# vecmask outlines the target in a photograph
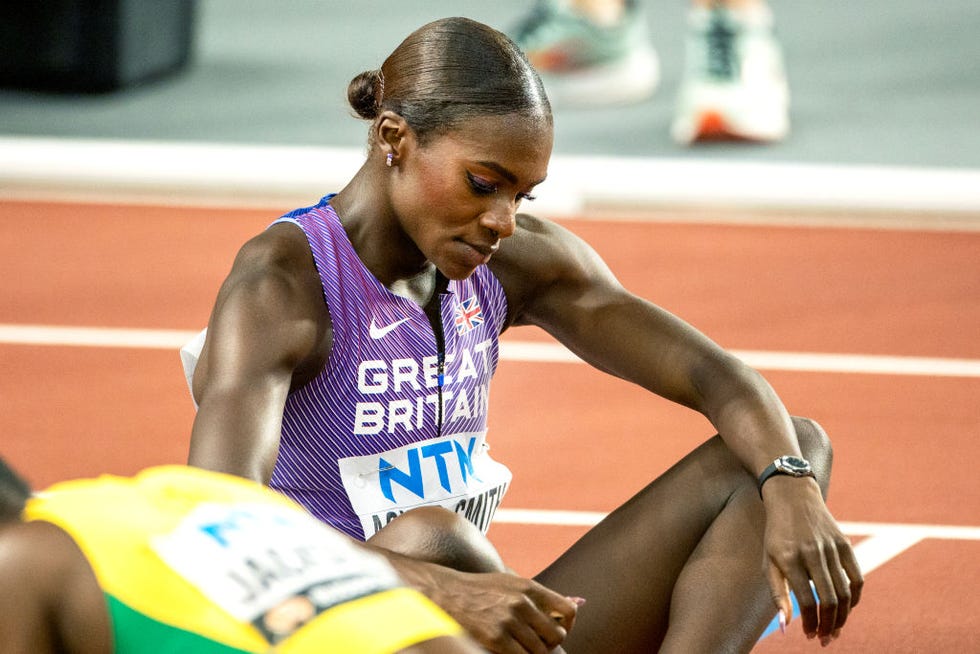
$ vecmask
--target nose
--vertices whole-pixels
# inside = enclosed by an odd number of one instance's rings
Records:
[[[497,237],[502,239],[510,236],[514,233],[516,226],[516,203],[504,201],[496,203],[482,214],[480,218],[480,224],[490,231]]]

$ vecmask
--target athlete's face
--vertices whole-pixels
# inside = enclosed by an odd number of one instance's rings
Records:
[[[532,197],[534,187],[545,179],[553,142],[551,122],[547,119],[512,114],[476,118],[445,134],[434,136],[423,146],[416,147],[399,164],[400,183],[396,185],[393,199],[402,227],[424,256],[451,279],[466,279],[479,265],[487,263],[502,239],[512,235],[515,229],[515,214],[522,201]]]

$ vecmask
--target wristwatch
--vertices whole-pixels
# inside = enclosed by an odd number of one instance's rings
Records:
[[[797,456],[789,455],[778,457],[763,470],[758,480],[758,488],[761,495],[763,485],[767,480],[776,475],[787,475],[798,478],[807,477],[815,478],[815,475],[810,464],[807,460]]]

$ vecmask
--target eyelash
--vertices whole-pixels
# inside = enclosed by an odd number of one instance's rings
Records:
[[[470,173],[466,174],[472,189],[479,195],[489,195],[497,192],[498,188],[497,186],[486,182],[476,177]],[[517,196],[518,201],[526,200],[527,201],[534,201],[537,197],[526,193],[519,193]]]

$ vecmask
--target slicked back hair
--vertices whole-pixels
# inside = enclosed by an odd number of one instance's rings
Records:
[[[379,69],[361,73],[352,80],[348,88],[348,99],[356,115],[371,121],[387,109],[404,117],[422,143],[429,134],[447,132],[470,118],[515,113],[543,119],[552,124],[551,107],[540,79],[522,51],[509,37],[491,27],[470,19],[457,17],[438,20],[425,25],[413,32],[392,52]]]

